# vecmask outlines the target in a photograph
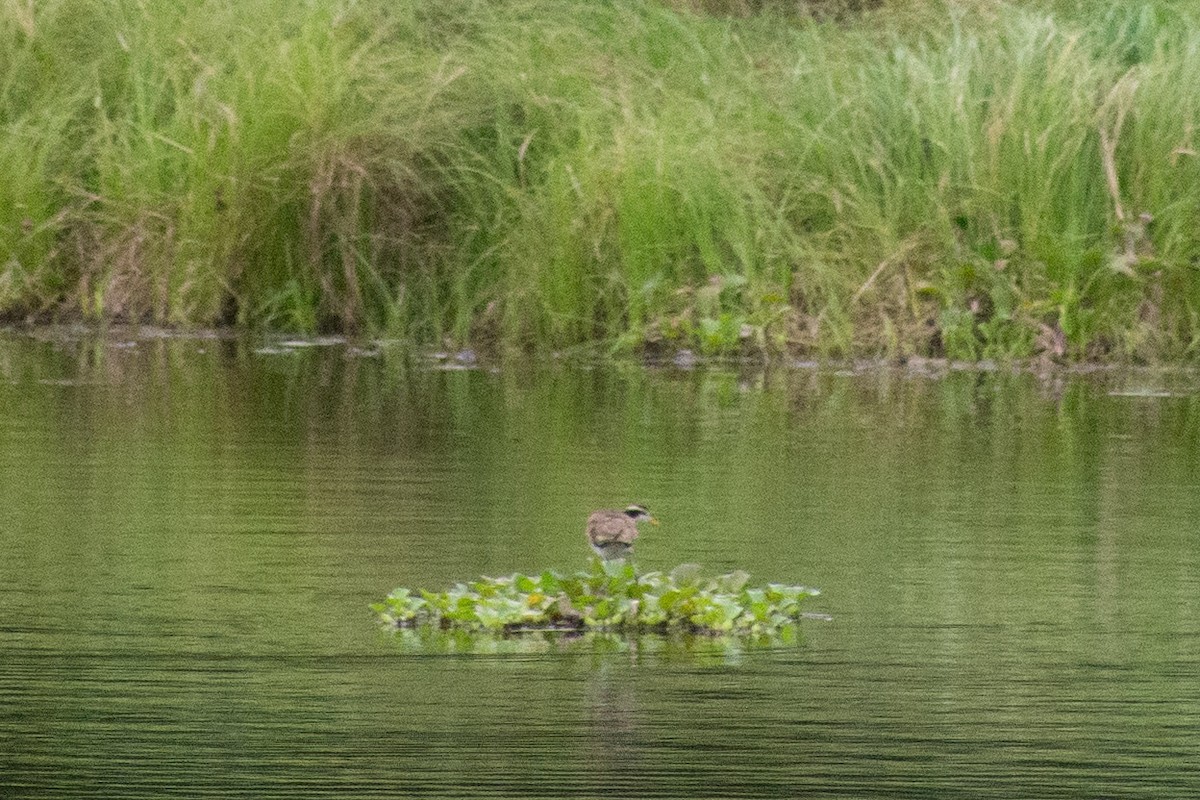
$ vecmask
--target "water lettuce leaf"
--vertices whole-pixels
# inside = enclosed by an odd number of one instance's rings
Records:
[[[749,588],[749,574],[741,570],[705,579],[698,564],[683,564],[666,573],[656,571],[639,574],[633,562],[592,560],[587,569],[565,575],[547,570],[535,576],[518,574],[497,578],[483,577],[469,583],[459,583],[444,592],[398,588],[372,607],[384,625],[394,629],[428,628],[509,634],[525,631],[598,631],[634,633],[673,632],[767,636],[778,635],[804,617],[803,601],[820,592],[804,586],[773,583],[761,588]]]

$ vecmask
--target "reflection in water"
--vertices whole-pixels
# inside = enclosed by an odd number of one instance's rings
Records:
[[[588,771],[596,775],[603,784],[611,785],[637,763],[641,754],[639,735],[643,726],[643,714],[636,700],[633,686],[618,668],[607,659],[596,666],[585,686],[586,690],[583,734],[585,741],[583,760]]]
[[[6,797],[368,797],[1189,796],[1200,792],[1200,694],[1194,686],[1200,667],[1200,381],[1194,373],[1133,372],[1054,376],[948,370],[670,369],[504,364],[500,369],[438,370],[393,354],[361,357],[342,345],[267,350],[236,340],[26,340],[0,339],[0,547],[0,776]],[[833,623],[805,622],[802,642],[755,649],[717,640],[535,639],[418,643],[377,631],[367,606],[398,585],[444,586],[467,577],[579,567],[588,555],[581,528],[589,509],[644,501],[664,523],[639,539],[638,560],[654,570],[693,560],[713,572],[746,568],[755,578],[821,586],[810,608],[832,613]]]

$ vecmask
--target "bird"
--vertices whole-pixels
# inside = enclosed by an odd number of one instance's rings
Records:
[[[639,522],[647,521],[654,525],[660,524],[650,513],[647,507],[637,504],[632,504],[623,509],[602,509],[592,512],[588,518],[586,528],[587,538],[593,550],[604,560],[623,558],[632,551],[633,544],[639,533],[638,526]]]

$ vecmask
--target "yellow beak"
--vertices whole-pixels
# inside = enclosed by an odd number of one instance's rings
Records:
[[[658,519],[653,517],[650,517],[647,521],[651,524],[655,526],[657,526],[660,524]]]

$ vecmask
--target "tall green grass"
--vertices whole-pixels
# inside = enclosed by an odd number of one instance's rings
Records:
[[[1032,2],[816,3],[814,16],[783,12],[787,4],[439,0],[263,0],[142,3],[135,0],[15,0],[0,11],[0,306],[10,318],[62,315],[186,325],[243,324],[305,330],[362,330],[424,342],[456,341],[551,349],[600,340],[614,346],[904,355],[1177,358],[1200,354],[1200,13],[1195,2],[1124,3],[1097,13],[1094,4]]]

